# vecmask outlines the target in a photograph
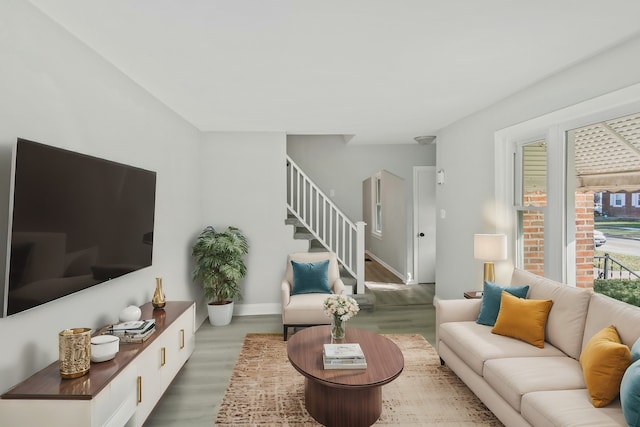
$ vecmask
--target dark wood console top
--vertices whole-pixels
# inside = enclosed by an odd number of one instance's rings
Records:
[[[2,399],[55,399],[88,400],[93,398],[108,384],[143,350],[147,347],[168,327],[194,303],[191,301],[167,301],[165,308],[160,310],[154,310],[150,302],[141,306],[142,314],[141,319],[155,318],[156,324],[156,331],[144,343],[138,344],[121,343],[116,357],[112,360],[98,363],[91,363],[89,372],[84,376],[73,379],[62,379],[59,370],[59,362],[57,361],[23,381],[2,395]]]

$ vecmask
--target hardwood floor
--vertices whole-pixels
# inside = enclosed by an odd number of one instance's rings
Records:
[[[212,327],[207,320],[196,331],[196,346],[193,355],[177,376],[147,421],[146,426],[170,426],[174,427],[197,426],[213,426],[221,402],[246,333],[282,333],[281,315],[266,315],[264,316],[235,316],[230,325],[222,327]],[[380,333],[403,333],[420,334],[433,344],[435,337],[435,312],[432,304],[435,288],[434,284],[420,285],[401,285],[400,289],[366,290],[375,294],[376,304],[372,309],[361,310],[359,314],[348,322],[348,327],[355,327]]]
[[[395,283],[399,284],[403,283],[401,279],[375,260],[367,255],[365,258],[365,281],[377,282],[386,283]]]

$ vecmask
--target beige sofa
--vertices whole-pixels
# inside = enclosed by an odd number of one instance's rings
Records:
[[[481,299],[435,300],[436,316],[436,348],[441,358],[506,426],[626,426],[619,398],[603,408],[594,408],[585,384],[579,358],[584,347],[593,336],[607,326],[614,325],[623,344],[631,347],[640,336],[640,309],[605,296],[563,284],[517,269],[513,273],[510,286],[530,285],[527,299],[549,299],[553,301],[546,323],[544,348],[539,348],[517,339],[491,333],[492,327],[475,323],[481,307]]]

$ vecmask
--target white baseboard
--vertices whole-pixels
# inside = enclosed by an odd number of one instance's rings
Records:
[[[236,302],[234,309],[234,315],[238,316],[261,315],[282,314],[282,307],[280,303],[271,303],[249,304],[237,304]]]

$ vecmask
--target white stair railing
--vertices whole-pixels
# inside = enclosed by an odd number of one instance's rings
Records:
[[[349,273],[356,278],[356,293],[361,294],[365,293],[364,284],[364,241],[365,223],[361,221],[354,223],[345,216],[342,212],[312,181],[288,155],[287,157],[287,206],[290,212],[311,232],[314,237],[330,251],[335,252],[339,261]]]

